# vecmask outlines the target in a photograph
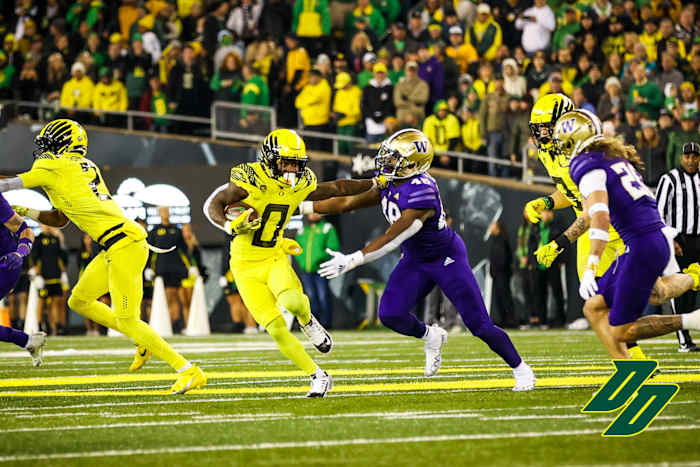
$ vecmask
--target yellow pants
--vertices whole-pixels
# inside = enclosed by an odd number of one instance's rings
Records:
[[[610,231],[610,238],[602,254],[597,272],[599,276],[603,275],[612,264],[618,256],[624,253],[625,245],[617,232],[612,229]],[[579,279],[581,279],[586,267],[590,250],[590,244],[589,231],[587,231],[576,241],[577,247],[577,268]]]
[[[295,290],[303,294],[302,285],[292,267],[288,256],[281,253],[264,260],[252,262],[231,260],[230,265],[233,276],[239,292],[244,303],[256,321],[266,328],[275,318],[282,317],[278,304],[278,297],[287,290]],[[287,310],[296,315],[295,310]]]
[[[119,331],[131,338],[138,344],[146,347],[176,370],[183,368],[188,362],[180,355],[149,326],[140,319],[141,303],[143,295],[142,273],[148,258],[148,248],[145,240],[138,241],[126,241],[98,254],[87,266],[73,290],[68,302],[70,308],[88,318],[105,326]],[[111,295],[112,309],[96,299],[107,293]]]

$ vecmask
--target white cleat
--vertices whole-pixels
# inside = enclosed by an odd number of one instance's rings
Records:
[[[46,337],[46,333],[42,332],[37,332],[29,335],[29,340],[26,349],[29,353],[32,359],[32,363],[34,367],[39,367],[43,362],[43,348],[45,345],[47,340]]]
[[[531,367],[523,361],[522,361],[520,365],[513,369],[513,375],[515,380],[515,384],[512,390],[515,391],[529,391],[534,389],[536,384],[536,378],[534,373]]]
[[[332,379],[328,373],[318,368],[315,373],[310,376],[311,384],[310,390],[305,397],[311,398],[324,397],[326,393],[332,389]]]
[[[426,334],[423,338],[424,342],[425,359],[425,369],[424,373],[427,378],[435,375],[441,367],[442,355],[442,349],[448,338],[448,333],[443,329],[436,325],[428,326]]]
[[[245,327],[243,331],[243,334],[246,335],[252,335],[260,333],[257,326],[252,326],[250,327]]]
[[[302,325],[301,330],[318,351],[322,353],[329,353],[332,349],[333,345],[333,341],[330,335],[326,330],[316,319],[312,313],[310,321],[307,325]]]

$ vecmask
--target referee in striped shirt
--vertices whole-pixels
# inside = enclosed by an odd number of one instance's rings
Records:
[[[698,170],[700,159],[700,145],[694,142],[690,142],[683,145],[680,160],[680,168],[674,168],[660,178],[656,195],[661,217],[668,225],[674,228],[679,232],[675,242],[676,256],[679,266],[683,269],[700,258],[700,174]],[[672,307],[676,313],[687,313],[693,311],[699,294],[695,292],[689,291],[672,302]],[[700,350],[693,342],[688,331],[678,331],[679,347],[679,352],[695,352]]]

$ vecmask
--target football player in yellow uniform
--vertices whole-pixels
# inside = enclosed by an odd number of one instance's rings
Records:
[[[572,236],[568,230],[535,252],[538,262],[548,267],[552,264],[558,255],[571,245],[571,238],[575,239],[577,251],[577,269],[580,280],[585,270],[590,247],[589,232],[581,228],[583,204],[581,194],[569,175],[569,160],[553,152],[552,134],[555,124],[561,115],[575,109],[572,101],[563,94],[554,93],[541,96],[534,105],[531,114],[529,125],[532,137],[536,140],[539,159],[558,188],[551,194],[528,202],[525,207],[525,215],[531,223],[539,223],[541,211],[548,209],[562,209],[572,206],[578,220],[571,228],[585,232],[580,236]],[[611,224],[609,230],[609,240],[601,256],[597,273],[602,276],[618,256],[624,252],[625,245]],[[645,358],[643,353],[636,343],[628,343],[628,349],[633,358]]]
[[[323,397],[332,386],[332,379],[310,357],[296,337],[288,329],[279,309],[283,308],[297,317],[304,333],[317,350],[323,353],[329,352],[333,344],[331,337],[310,312],[309,301],[283,247],[282,235],[285,225],[303,200],[318,200],[361,193],[385,183],[385,179],[361,180],[338,180],[318,184],[314,173],[306,166],[308,159],[303,139],[293,130],[279,129],[271,132],[261,144],[261,162],[240,164],[231,170],[230,183],[214,191],[204,205],[204,213],[214,225],[235,236],[230,247],[230,266],[241,297],[256,321],[264,327],[276,342],[282,353],[311,378],[311,388],[306,397]],[[226,218],[226,206],[242,201],[251,208],[234,218]],[[250,220],[253,209],[259,214],[258,218]]]
[[[88,141],[86,132],[79,123],[67,119],[60,119],[47,123],[34,140],[38,148],[34,152],[36,159],[31,170],[12,178],[0,180],[0,192],[16,189],[42,187],[55,209],[51,211],[39,211],[25,208],[21,211],[44,224],[63,228],[70,220],[104,248],[87,266],[68,300],[69,307],[87,318],[119,331],[133,339],[139,346],[135,363],[143,364],[151,352],[168,363],[179,375],[170,393],[183,393],[203,386],[207,382],[204,373],[181,356],[146,323],[139,319],[142,295],[142,272],[147,261],[149,247],[146,241],[146,232],[141,226],[125,217],[121,209],[112,198],[95,163],[86,158]],[[97,299],[110,292],[113,309]]]

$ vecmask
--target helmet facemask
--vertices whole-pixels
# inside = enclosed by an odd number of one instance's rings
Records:
[[[552,140],[553,125],[550,121],[549,123],[530,123],[528,124],[530,131],[531,136],[535,139],[537,147],[541,149],[551,146]]]

